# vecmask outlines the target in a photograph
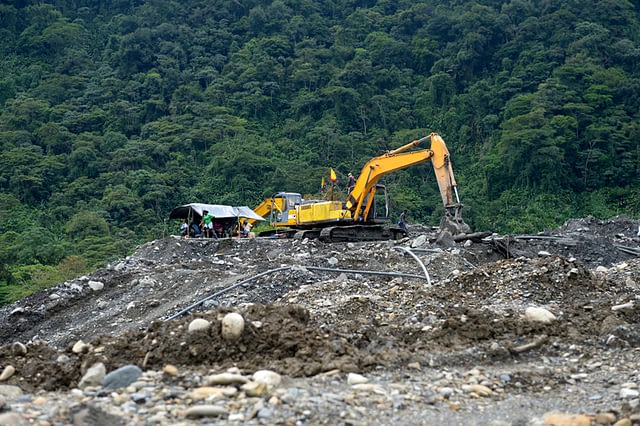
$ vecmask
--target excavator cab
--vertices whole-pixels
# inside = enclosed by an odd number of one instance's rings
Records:
[[[295,222],[296,218],[294,213],[302,203],[302,196],[298,193],[281,192],[274,194],[272,198],[274,203],[279,208],[271,210],[271,215],[270,222],[275,223],[287,223],[291,220]]]
[[[372,196],[374,197],[373,203],[365,222],[370,223],[384,223],[388,222],[390,212],[388,195],[385,186],[381,184],[377,184],[371,194],[367,195],[367,197]],[[367,204],[369,200],[365,200],[365,204]]]

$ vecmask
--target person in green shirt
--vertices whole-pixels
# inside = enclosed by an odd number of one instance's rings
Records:
[[[208,238],[212,238],[213,236],[213,222],[214,216],[210,214],[206,209],[203,213],[202,226],[204,230],[205,237]]]

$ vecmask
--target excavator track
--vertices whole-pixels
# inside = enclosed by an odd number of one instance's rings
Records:
[[[323,228],[320,232],[319,239],[324,242],[356,242],[369,241],[392,240],[399,240],[407,235],[402,229],[393,227],[387,227],[380,225],[351,225],[349,226],[338,226]]]

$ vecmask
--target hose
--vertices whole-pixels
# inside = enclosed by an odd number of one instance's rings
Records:
[[[425,265],[424,264],[415,253],[412,252],[409,248],[401,246],[394,246],[393,249],[399,250],[403,251],[407,253],[415,259],[421,267],[424,273],[427,280],[429,286],[433,285],[432,284],[431,279]]]
[[[222,295],[236,288],[263,276],[277,272],[292,269],[291,265],[268,270],[236,283],[204,298],[178,312],[170,317],[163,320],[165,322],[175,319],[187,313],[198,306],[202,304],[206,301]],[[366,275],[376,275],[395,276],[420,279],[426,279],[423,276],[398,272],[371,271],[348,269],[332,268],[309,266],[298,266],[302,269],[323,271],[327,272],[348,273],[356,273]],[[426,275],[429,285],[431,284],[428,272]],[[427,271],[423,264],[425,272]]]

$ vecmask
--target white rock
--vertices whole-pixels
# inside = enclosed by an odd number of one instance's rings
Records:
[[[427,239],[428,238],[424,235],[418,235],[411,243],[411,247],[413,248],[417,248],[422,246],[426,243]]]
[[[637,398],[640,396],[640,392],[638,390],[626,388],[624,388],[620,390],[620,398],[623,399],[632,399]]]
[[[547,324],[552,322],[556,320],[556,317],[549,311],[543,308],[535,307],[528,307],[525,311],[525,319],[531,322],[539,322]]]
[[[551,253],[547,251],[539,251],[538,254],[538,256],[542,256],[540,257],[547,256],[551,256]]]
[[[634,308],[634,303],[633,301],[629,301],[629,302],[622,304],[616,305],[611,307],[611,310],[614,311],[626,309],[630,309]]]
[[[102,382],[106,374],[106,368],[104,364],[99,362],[89,368],[80,381],[77,388],[83,389],[89,386],[99,386]]]
[[[277,373],[273,371],[269,370],[259,370],[254,373],[252,377],[255,382],[262,383],[272,386],[278,386],[282,380],[281,376]]]
[[[352,385],[352,389],[362,391],[375,393],[384,395],[386,393],[381,385],[368,383],[360,383],[362,384],[358,384]]]
[[[81,340],[79,340],[74,344],[72,348],[72,352],[77,354],[84,353],[88,352],[90,345],[86,343]]]
[[[104,288],[104,284],[102,283],[103,282],[90,280],[88,283],[89,287],[94,291],[99,291],[103,289]]]
[[[625,262],[623,262],[616,265],[615,264],[615,268],[618,270],[622,270],[628,267],[628,264]]]
[[[369,380],[365,377],[359,374],[353,373],[349,373],[347,379],[347,383],[350,385],[356,385],[358,384],[367,383]]]
[[[334,257],[330,257],[327,261],[331,266],[336,266],[339,262],[339,260],[338,259]]]
[[[599,266],[596,268],[596,272],[603,273],[604,273],[608,272],[608,268],[607,268],[603,266]]]
[[[229,313],[224,316],[222,320],[222,326],[221,333],[222,337],[226,340],[235,340],[239,338],[242,334],[244,330],[245,323],[244,319],[240,314],[236,313]]]
[[[192,332],[200,330],[204,330],[208,329],[211,325],[212,324],[208,321],[204,319],[200,318],[196,318],[189,323],[188,330],[190,332]]]
[[[249,380],[246,377],[240,374],[224,373],[220,373],[222,374],[217,374],[208,376],[205,383],[209,386],[216,385],[220,385],[241,384],[245,383]]]
[[[14,369],[16,368],[11,365],[7,365],[2,371],[0,375],[0,381],[5,381],[7,380],[14,375],[16,370]]]

